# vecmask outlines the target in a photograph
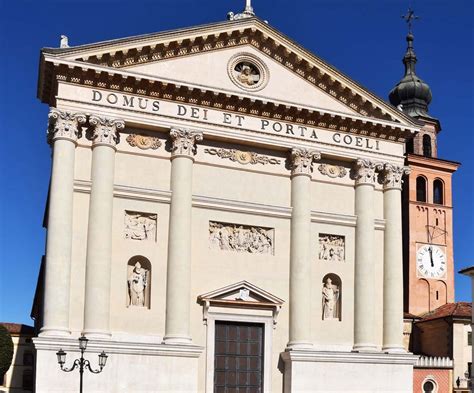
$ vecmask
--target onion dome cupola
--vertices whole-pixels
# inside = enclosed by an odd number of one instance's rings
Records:
[[[429,117],[428,112],[428,106],[432,99],[432,94],[429,85],[417,76],[415,70],[417,59],[413,46],[414,36],[410,31],[406,38],[408,45],[403,61],[405,68],[405,75],[397,85],[393,88],[389,94],[389,99],[391,104],[398,107],[401,105],[402,111],[412,117],[423,116]]]

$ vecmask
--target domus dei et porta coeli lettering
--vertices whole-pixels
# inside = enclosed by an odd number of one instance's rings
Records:
[[[405,164],[405,143],[420,131],[423,125],[399,109],[386,103],[255,16],[249,1],[244,11],[224,21],[202,26],[73,47],[63,41],[61,48],[44,48],[41,52],[38,97],[50,107],[48,137],[53,155],[46,224],[48,233],[42,280],[43,291],[35,306],[40,332],[34,343],[37,351],[36,392],[76,392],[76,380],[55,366],[57,349],[73,350],[78,336],[86,334],[90,350],[106,350],[111,364],[97,378],[87,379],[88,390],[96,392],[269,392],[386,391],[411,392],[415,357],[403,348],[403,291],[402,184],[409,171]]]

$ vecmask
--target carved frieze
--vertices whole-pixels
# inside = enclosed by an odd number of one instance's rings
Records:
[[[330,261],[345,262],[345,237],[340,235],[326,234],[321,233],[319,236],[319,260]]]
[[[272,158],[252,152],[243,151],[234,149],[222,149],[224,148],[216,149],[212,148],[210,149],[205,149],[204,152],[213,155],[215,155],[223,159],[228,159],[234,162],[237,162],[243,165],[250,164],[254,165],[257,164],[269,164],[276,165],[281,163],[281,161],[277,159]]]
[[[125,239],[128,239],[144,241],[156,241],[156,235],[157,215],[155,214],[138,212],[130,211],[125,211],[124,230],[124,235]]]
[[[193,131],[184,129],[172,128],[170,134],[172,141],[172,156],[184,156],[193,157],[196,153],[196,142],[203,140],[203,133],[199,131]]]
[[[402,166],[398,166],[386,163],[387,164],[379,164],[378,169],[382,170],[382,178],[385,190],[390,189],[401,189],[403,182],[403,176],[410,173],[410,168]]]
[[[232,251],[256,254],[273,254],[274,240],[274,229],[243,225],[215,222],[210,221],[209,224],[209,240],[211,249]]]
[[[341,166],[328,164],[320,164],[318,168],[319,172],[323,175],[325,175],[331,178],[341,178],[347,175],[347,169]]]
[[[357,159],[354,165],[354,169],[356,185],[367,184],[371,185],[375,185],[376,179],[376,173],[375,173],[377,165],[373,162],[369,160],[365,159]]]
[[[118,119],[113,119],[101,117],[92,114],[89,118],[89,122],[92,127],[92,133],[90,137],[92,141],[93,145],[107,145],[115,148],[119,141],[120,140],[118,131],[125,128],[125,121]]]
[[[148,136],[137,134],[131,134],[127,136],[126,140],[130,146],[135,147],[137,147],[143,150],[151,149],[154,150],[158,149],[162,144],[162,142],[156,137]]]
[[[314,150],[299,148],[293,148],[291,152],[291,170],[293,176],[298,175],[306,175],[311,176],[313,162],[321,158],[321,154]]]
[[[86,115],[82,113],[75,113],[67,111],[61,111],[55,108],[51,108],[48,117],[49,121],[48,128],[48,142],[51,143],[58,139],[67,139],[76,142],[81,136],[81,128],[80,126],[86,122]]]

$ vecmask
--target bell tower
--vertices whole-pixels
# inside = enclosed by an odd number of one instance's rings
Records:
[[[417,76],[415,69],[417,59],[414,48],[414,36],[411,29],[413,20],[418,19],[410,9],[404,19],[408,22],[407,48],[403,60],[405,71],[404,76],[389,94],[390,103],[423,124],[421,131],[406,143],[406,164],[411,170],[405,181],[403,193],[404,281],[404,301],[405,311],[415,315],[420,315],[433,310],[444,304],[454,301],[453,215],[452,192],[452,175],[461,164],[438,158],[437,136],[441,129],[440,121],[428,114],[428,107],[432,99],[430,86]]]

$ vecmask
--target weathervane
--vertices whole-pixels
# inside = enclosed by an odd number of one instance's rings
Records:
[[[413,10],[409,7],[406,15],[402,15],[401,18],[402,18],[407,22],[408,26],[408,31],[410,35],[412,32],[412,25],[413,21],[419,19],[419,17],[415,15]]]

